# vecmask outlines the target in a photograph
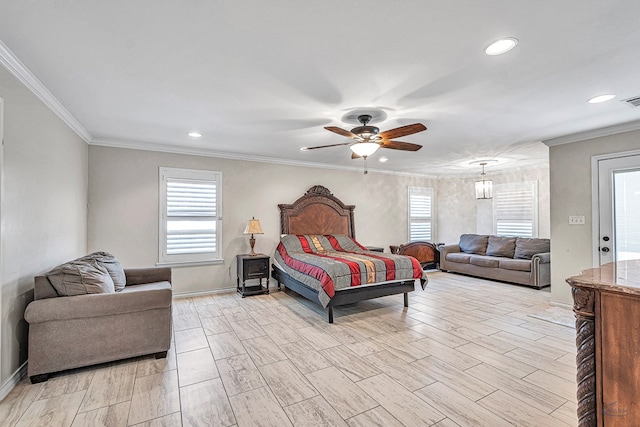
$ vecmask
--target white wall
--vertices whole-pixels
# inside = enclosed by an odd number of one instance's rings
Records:
[[[438,180],[437,203],[437,241],[447,243],[457,243],[461,234],[468,233],[493,234],[493,209],[492,200],[475,200],[475,182],[479,177],[473,178],[443,178]],[[534,181],[538,182],[538,237],[545,238],[550,238],[550,181],[548,168],[516,170],[498,173],[490,173],[487,178],[492,180],[494,184]]]
[[[96,146],[89,146],[89,182],[88,251],[102,250],[111,252],[127,267],[154,266],[158,260],[158,170],[159,166],[214,170],[223,172],[223,247],[224,265],[215,265],[192,267],[177,267],[173,269],[174,292],[178,294],[223,289],[235,286],[236,277],[235,254],[249,252],[248,236],[242,235],[247,220],[254,216],[259,219],[265,234],[256,236],[256,251],[272,255],[279,239],[280,229],[278,203],[292,203],[314,185],[323,185],[345,203],[354,205],[356,237],[363,244],[387,248],[392,244],[396,245],[407,241],[407,186],[436,187],[435,179],[383,174],[341,171],[278,165],[274,164]]]
[[[460,234],[490,231],[483,230],[481,224],[492,224],[491,201],[476,201],[474,194],[474,178],[434,179],[383,174],[340,171],[186,155],[97,146],[89,146],[89,220],[88,251],[106,250],[117,256],[126,267],[154,266],[158,260],[158,170],[159,166],[214,170],[223,172],[223,249],[224,265],[173,268],[174,290],[177,294],[224,289],[235,286],[235,254],[249,252],[248,237],[242,234],[247,220],[254,216],[260,220],[265,234],[256,236],[256,251],[271,255],[279,239],[279,203],[292,203],[314,184],[324,185],[345,203],[355,205],[356,236],[362,244],[385,247],[407,242],[407,186],[433,187],[436,195],[436,225],[434,241],[450,243],[458,241]],[[549,237],[549,174],[547,168],[491,174],[494,183],[539,181],[539,237]]]
[[[64,261],[80,256],[86,252],[87,210],[86,206],[88,178],[87,164],[88,146],[47,107],[25,87],[0,66],[0,95],[4,100],[4,187],[2,217],[4,228],[3,241],[2,310],[0,354],[1,362],[0,383],[4,384],[27,359],[27,325],[23,318],[25,307],[33,298],[33,277]]]
[[[573,304],[569,285],[565,282],[565,278],[578,274],[584,269],[593,267],[592,215],[591,160],[592,156],[640,149],[640,131],[635,131],[550,147],[551,204],[552,266],[551,273],[552,279],[551,300],[558,303]],[[584,215],[586,222],[584,226],[568,225],[568,215]]]

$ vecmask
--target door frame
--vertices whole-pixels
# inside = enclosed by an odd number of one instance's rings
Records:
[[[591,163],[592,213],[592,267],[600,267],[600,257],[599,252],[595,249],[600,246],[600,208],[599,185],[599,161],[634,156],[640,156],[640,149],[591,156]]]

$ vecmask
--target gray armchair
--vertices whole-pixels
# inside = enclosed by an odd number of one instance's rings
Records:
[[[47,276],[35,276],[34,300],[26,308],[25,319],[29,324],[28,373],[32,383],[46,381],[50,373],[127,358],[150,354],[155,354],[157,358],[165,357],[170,346],[172,305],[171,268],[147,268],[143,269],[125,269],[126,285],[121,291],[110,293],[99,293],[70,296],[59,296]]]

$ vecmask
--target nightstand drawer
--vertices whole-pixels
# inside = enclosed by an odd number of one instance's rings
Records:
[[[245,259],[244,266],[244,274],[243,274],[245,278],[260,277],[265,277],[266,274],[268,274],[269,263],[269,259],[263,259],[249,260]]]

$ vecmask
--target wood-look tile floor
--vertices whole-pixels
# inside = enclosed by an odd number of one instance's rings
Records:
[[[174,300],[174,342],[166,360],[143,357],[55,374],[47,383],[31,385],[26,378],[0,403],[0,426],[292,426],[562,426],[576,426],[575,329],[528,316],[549,307],[549,292],[440,272],[432,272],[426,289],[410,293],[410,308],[404,308],[402,294],[351,305],[336,310],[334,324],[327,324],[325,311],[288,291],[241,299],[236,293]]]

